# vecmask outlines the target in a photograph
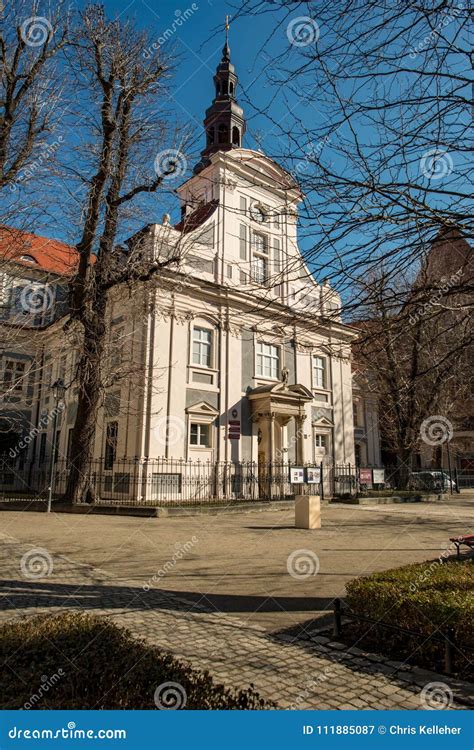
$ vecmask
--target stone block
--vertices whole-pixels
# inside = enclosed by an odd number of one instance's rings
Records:
[[[319,496],[297,495],[295,498],[295,527],[305,529],[316,529],[321,528],[321,509],[320,498]]]

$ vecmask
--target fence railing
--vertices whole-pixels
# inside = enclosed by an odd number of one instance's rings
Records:
[[[111,467],[102,458],[89,462],[85,484],[86,490],[84,500],[105,504],[148,505],[174,504],[197,505],[227,502],[232,503],[241,503],[294,498],[295,494],[320,494],[320,482],[292,483],[289,464],[281,462],[262,463],[252,462],[217,462],[159,458],[147,460],[124,459],[115,461]],[[5,465],[0,470],[0,495],[11,497],[46,497],[49,484],[49,468],[29,467],[17,468]],[[54,469],[53,496],[58,499],[65,493],[70,466],[67,461],[59,460]]]
[[[446,674],[452,675],[454,671],[456,647],[455,640],[455,632],[453,627],[447,626],[445,632],[435,630],[429,634],[411,630],[397,625],[365,616],[351,610],[348,606],[344,606],[339,598],[334,599],[333,614],[333,636],[335,639],[343,637],[343,618],[357,622],[362,622],[381,629],[390,630],[395,632],[421,641],[425,643],[429,641],[434,641],[443,645],[444,649],[444,667]]]
[[[249,461],[225,462],[156,458],[146,460],[126,458],[116,460],[111,465],[104,459],[93,459],[87,468],[85,501],[108,504],[147,505],[176,504],[196,505],[222,502],[241,503],[293,498],[297,494],[320,494],[323,499],[354,497],[369,490],[397,489],[398,469],[392,467],[363,469],[351,464],[325,464],[298,467],[301,481],[297,481],[298,473],[297,468],[284,461],[262,463]],[[0,457],[0,498],[46,498],[50,477],[50,465],[20,465],[18,459],[13,461]],[[68,462],[62,459],[55,464],[53,495],[57,499],[64,494],[70,467]],[[462,483],[459,476],[459,486],[473,486]]]

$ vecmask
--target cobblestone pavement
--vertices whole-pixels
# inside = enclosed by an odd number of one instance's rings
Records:
[[[260,627],[233,616],[207,608],[205,600],[200,605],[156,589],[118,583],[102,571],[73,561],[62,555],[52,555],[6,535],[0,535],[0,623],[15,617],[68,609],[81,609],[110,617],[118,624],[125,626],[134,634],[187,660],[195,667],[207,668],[215,678],[230,687],[245,688],[252,682],[261,695],[276,702],[279,708],[354,709],[418,709],[426,707],[421,696],[422,689],[429,683],[443,683],[447,702],[455,709],[466,708],[465,700],[473,686],[422,670],[415,669],[354,649],[348,651],[340,644],[333,644],[320,637],[309,640],[295,640],[288,636],[270,636]]]

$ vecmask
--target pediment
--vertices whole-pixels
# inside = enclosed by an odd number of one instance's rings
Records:
[[[324,427],[334,427],[333,422],[326,417],[323,416],[318,419],[314,419],[312,420],[312,424]]]
[[[201,401],[197,403],[189,406],[188,406],[185,411],[195,416],[210,417],[215,417],[218,415],[218,411],[213,407],[205,401]]]

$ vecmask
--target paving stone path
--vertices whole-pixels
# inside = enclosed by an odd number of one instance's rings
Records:
[[[430,683],[443,683],[447,706],[454,709],[465,709],[474,695],[474,686],[423,670],[414,668],[335,643],[317,636],[308,640],[296,640],[289,636],[270,636],[260,627],[207,607],[205,599],[198,605],[157,589],[122,581],[118,582],[104,572],[57,555],[52,556],[5,535],[0,535],[0,622],[20,616],[70,609],[80,609],[109,617],[138,636],[189,661],[195,667],[208,669],[215,678],[230,687],[247,688],[251,682],[262,696],[275,702],[279,708],[348,709],[418,709],[427,707],[421,696],[423,688]]]

